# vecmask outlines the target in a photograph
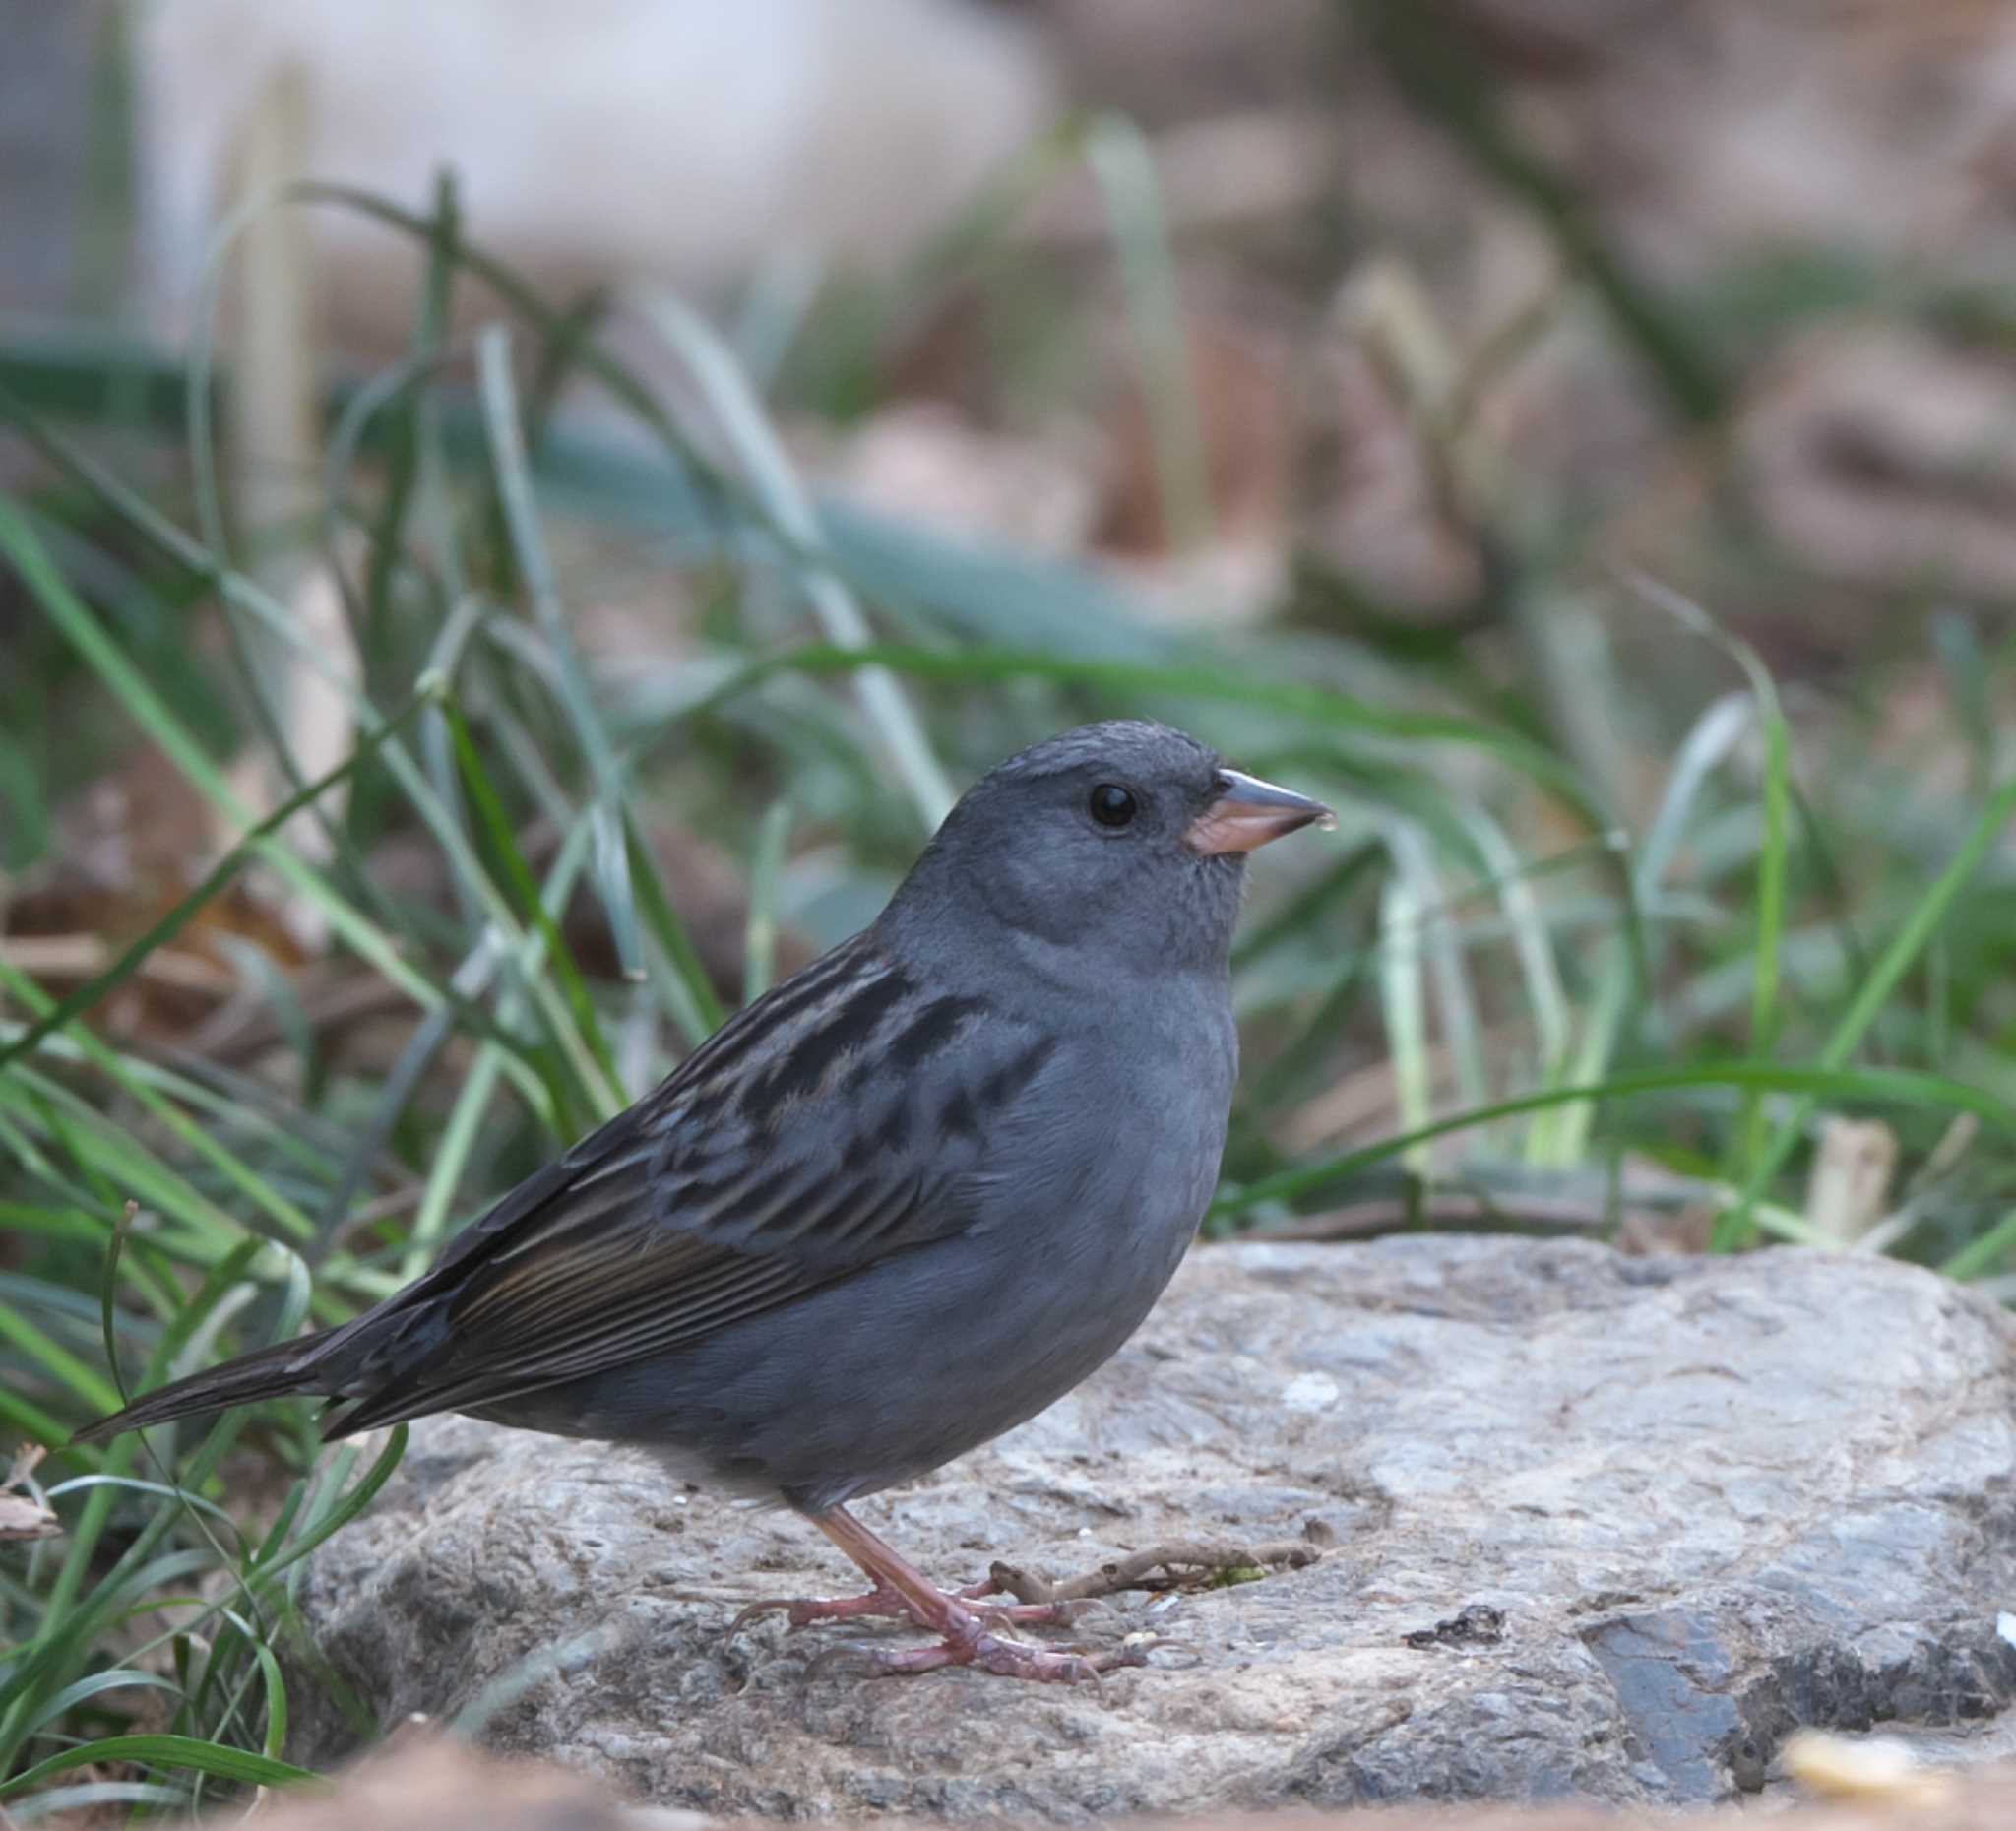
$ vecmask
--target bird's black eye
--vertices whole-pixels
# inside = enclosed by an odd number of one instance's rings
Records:
[[[1116,784],[1101,784],[1091,790],[1089,809],[1095,821],[1107,828],[1120,828],[1130,824],[1137,812],[1137,799],[1130,790]]]

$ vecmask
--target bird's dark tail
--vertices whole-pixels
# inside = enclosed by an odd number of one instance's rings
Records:
[[[169,1383],[78,1431],[73,1441],[81,1443],[102,1440],[127,1430],[277,1397],[325,1391],[315,1367],[321,1349],[332,1331],[324,1331],[258,1350],[227,1362]]]

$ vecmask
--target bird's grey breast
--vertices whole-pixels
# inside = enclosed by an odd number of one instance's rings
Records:
[[[1052,1020],[1053,1054],[1018,1099],[996,1114],[976,1185],[975,1228],[1012,1230],[1030,1251],[1043,1252],[1121,1311],[1142,1310],[1161,1291],[1192,1236],[1215,1188],[1236,1071],[1236,1037],[1223,987],[1187,979],[1159,982],[1148,996],[1125,996],[1088,1004],[1065,1021]]]

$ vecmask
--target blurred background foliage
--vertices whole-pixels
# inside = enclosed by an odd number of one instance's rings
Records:
[[[0,1489],[1,1801],[18,1817],[284,1780],[291,1573],[391,1471],[402,1437],[322,1458],[299,1407],[82,1452],[57,1446],[127,1388],[382,1295],[507,1184],[645,1089],[734,1006],[870,917],[958,788],[1019,744],[1093,716],[1160,716],[1346,810],[1337,840],[1261,860],[1234,966],[1247,1064],[1213,1230],[1340,1238],[1410,1226],[1577,1231],[1642,1249],[1732,1250],[1774,1239],[1896,1253],[2015,1294],[2016,753],[2016,16],[1992,0],[747,0],[731,10],[595,3],[0,5],[0,1421],[50,1455]]]

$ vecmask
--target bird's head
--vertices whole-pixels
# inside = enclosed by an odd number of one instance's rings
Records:
[[[1091,724],[1041,742],[998,765],[962,797],[907,879],[884,919],[900,934],[928,928],[973,950],[999,944],[1003,931],[1076,953],[1096,972],[1225,971],[1247,853],[1277,837],[1335,818],[1318,802],[1228,768],[1211,748],[1173,728],[1140,720]]]

